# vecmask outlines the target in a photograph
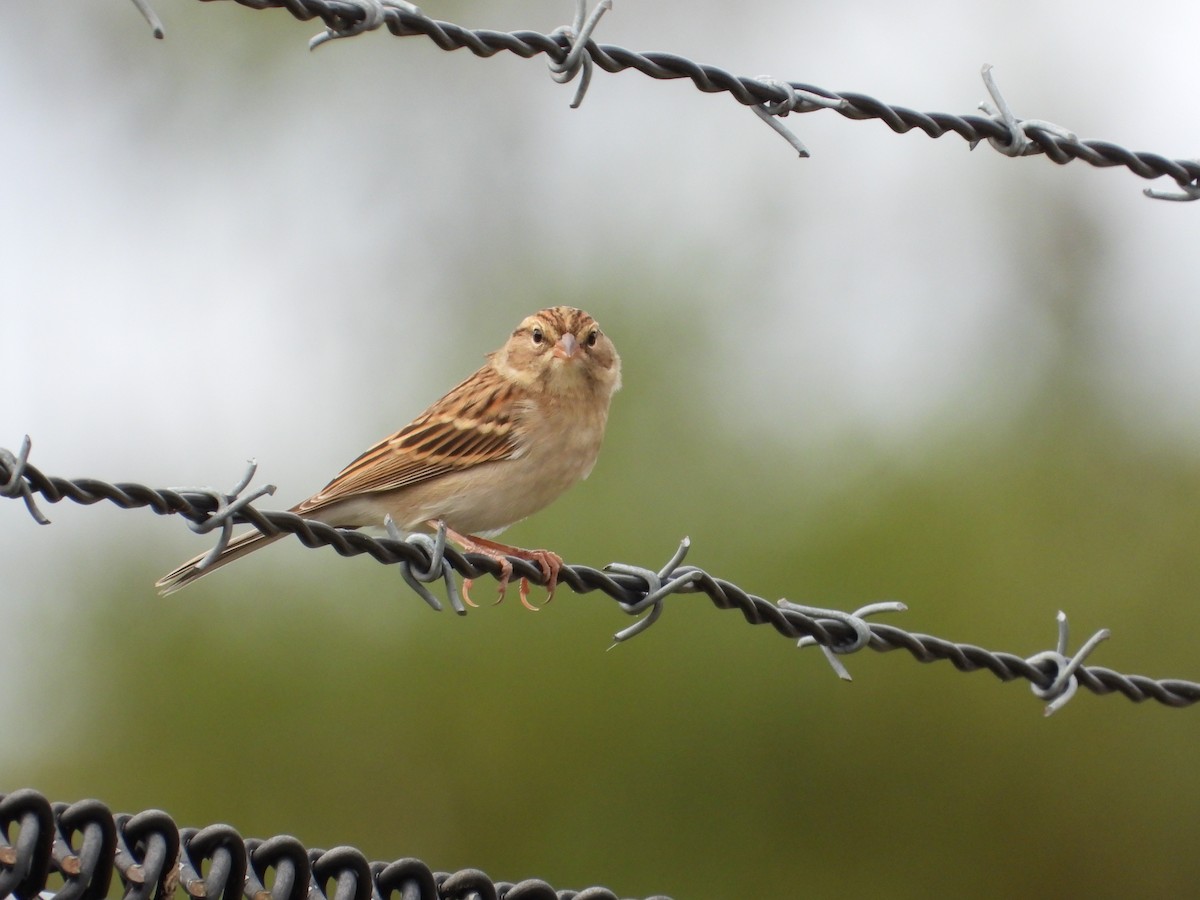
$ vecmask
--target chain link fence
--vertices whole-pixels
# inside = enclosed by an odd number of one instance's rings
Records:
[[[125,900],[166,900],[182,890],[186,897],[216,900],[383,900],[394,896],[407,900],[617,900],[617,895],[603,887],[559,891],[538,878],[515,883],[494,881],[478,868],[438,873],[416,858],[371,862],[356,848],[308,849],[296,838],[284,834],[264,840],[244,838],[230,825],[216,824],[201,828],[181,828],[161,809],[115,815],[100,800],[52,803],[36,790],[24,789],[0,796],[0,898],[32,899],[49,888],[58,900],[100,900],[119,895]],[[56,891],[50,879],[62,879]],[[114,874],[121,893],[114,892]],[[646,900],[670,900],[660,895]]]

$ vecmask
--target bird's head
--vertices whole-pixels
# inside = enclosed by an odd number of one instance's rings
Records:
[[[621,385],[620,359],[612,342],[587,312],[567,306],[559,306],[542,310],[526,318],[512,334],[504,346],[492,356],[493,363],[502,374],[530,389],[561,395],[599,395],[609,398]]]

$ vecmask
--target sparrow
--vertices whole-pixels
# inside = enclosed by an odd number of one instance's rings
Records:
[[[444,525],[447,536],[468,552],[479,552],[500,562],[499,594],[502,601],[513,569],[507,555],[535,562],[544,574],[549,597],[553,596],[563,559],[549,550],[525,550],[489,540],[503,529],[544,508],[591,472],[601,447],[612,396],[621,386],[621,363],[615,347],[590,314],[566,305],[541,310],[524,319],[499,350],[487,355],[485,364],[408,424],[361,454],[318,492],[290,509],[293,514],[343,528],[383,526],[388,515],[403,532],[432,532]],[[201,569],[204,553],[180,565],[155,583],[163,597],[181,589],[205,575],[284,536],[251,531],[235,536],[217,558]],[[528,602],[528,580],[522,579],[519,599],[527,608],[538,609]],[[463,598],[470,604],[468,579],[463,586]]]

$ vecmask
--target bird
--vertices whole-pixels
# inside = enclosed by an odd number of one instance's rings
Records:
[[[563,564],[561,557],[548,550],[526,550],[490,540],[508,526],[536,513],[591,473],[601,447],[612,397],[621,385],[621,361],[614,344],[588,312],[568,306],[554,306],[527,316],[499,349],[487,355],[485,364],[408,424],[362,453],[319,491],[290,509],[293,514],[343,528],[383,526],[388,516],[402,532],[433,532],[440,528],[465,551],[482,553],[500,563],[499,601],[503,600],[512,571],[507,555],[536,563],[542,572],[551,599]],[[210,564],[201,566],[205,553],[186,562],[155,582],[163,597],[190,585],[201,577],[284,536],[254,531],[237,534]],[[521,604],[531,609],[528,580],[521,579]],[[468,579],[461,592],[470,603]]]

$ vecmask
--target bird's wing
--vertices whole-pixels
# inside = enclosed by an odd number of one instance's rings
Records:
[[[485,366],[438,401],[404,428],[370,448],[345,468],[319,492],[295,507],[296,513],[310,512],[355,494],[391,491],[423,482],[449,472],[462,470],[486,463],[515,458],[522,453],[518,421],[513,416],[523,408],[520,398],[521,389],[504,379],[489,366]]]

